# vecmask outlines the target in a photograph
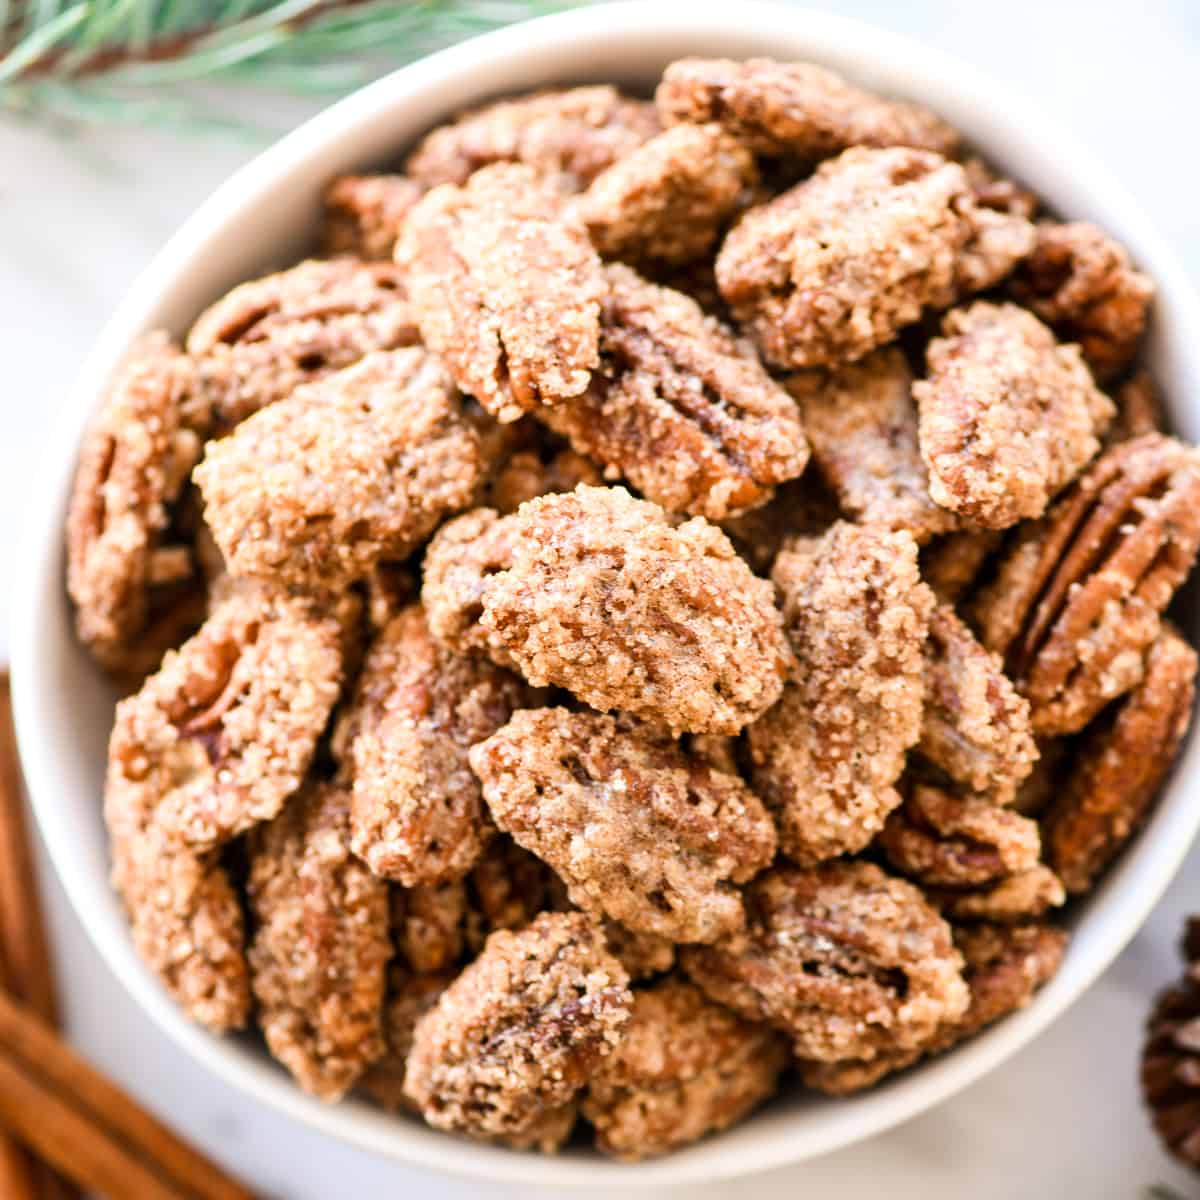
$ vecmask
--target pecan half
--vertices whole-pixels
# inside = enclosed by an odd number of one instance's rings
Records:
[[[930,492],[935,501],[988,528],[1007,528],[1023,518],[1041,516],[1052,497],[1064,488],[1100,447],[1099,437],[1113,415],[1112,401],[1096,388],[1076,346],[1059,346],[1049,328],[1018,306],[979,302],[946,314],[941,337],[930,342],[926,355],[928,376],[912,387],[918,404],[921,453],[930,472]]]
[[[637,263],[654,262],[673,266],[698,259],[711,249],[721,229],[739,208],[746,207],[759,178],[752,153],[716,124],[675,126],[647,141],[597,177],[578,202],[576,212],[586,226],[596,248],[603,256]]]
[[[623,264],[606,267],[609,292],[602,308],[599,369],[586,393],[536,413],[541,421],[568,439],[577,451],[629,480],[644,495],[670,511],[693,513],[717,520],[760,506],[770,500],[775,485],[800,475],[808,460],[808,447],[794,403],[727,327],[707,315],[687,296],[649,283]]]
[[[397,267],[388,263],[341,258],[307,261],[285,271],[239,285],[203,313],[192,326],[186,346],[194,361],[194,378],[186,403],[189,419],[198,428],[226,431],[257,410],[289,395],[297,386],[353,364],[369,352],[415,345],[420,338]]]
[[[938,538],[923,548],[921,559],[922,576],[940,600],[947,604],[954,604],[969,593],[993,553],[1002,545],[1005,536],[1002,531],[973,528],[968,527]]]
[[[684,980],[671,978],[635,994],[631,1018],[619,1046],[590,1080],[581,1111],[595,1128],[598,1149],[626,1161],[637,1161],[674,1150],[734,1124],[774,1091],[776,1080],[787,1059],[785,1043],[771,1029],[749,1023],[707,999],[699,989]]]
[[[746,882],[769,863],[775,853],[775,830],[760,801],[739,778],[716,771],[698,759],[690,759],[660,735],[635,729],[624,732],[611,717],[552,708],[518,711],[506,726],[470,751],[470,761],[496,823],[561,875],[572,902],[590,912],[605,915],[634,930],[682,941],[711,941],[741,926],[743,905],[734,885]]]
[[[133,696],[119,704],[109,750],[109,791],[138,790],[162,831],[195,850],[206,850],[276,816],[289,796],[299,788],[342,684],[343,631],[337,617],[318,613],[308,600],[245,585],[232,591],[194,637],[166,656],[162,668]]]
[[[761,155],[791,157],[806,164],[853,146],[910,146],[952,154],[959,141],[959,133],[925,107],[880,97],[856,87],[834,72],[813,64],[758,58],[741,62],[724,59],[684,58],[667,66],[654,98],[665,123],[717,121]]]
[[[753,786],[777,817],[781,851],[797,862],[809,863],[864,848],[881,828],[888,812],[901,801],[893,785],[903,769],[907,749],[919,739],[923,694],[922,651],[934,598],[917,575],[917,547],[909,533],[838,523],[820,539],[803,539],[777,557],[773,577],[783,595],[786,627],[796,655],[796,669],[778,704],[750,727],[747,736]]]
[[[1134,269],[1124,248],[1088,222],[1043,221],[1038,224],[1036,246],[1021,265],[1011,284],[1012,295],[1030,308],[1066,339],[1079,343],[1084,357],[1099,381],[1106,381],[1118,376],[1135,356],[1155,289],[1149,277]]]
[[[972,609],[985,646],[1005,656],[1008,670],[1030,702],[1034,731],[1040,735],[1068,734],[1083,728],[1104,706],[1142,680],[1144,653],[1159,633],[1162,612],[1193,564],[1200,542],[1200,451],[1156,433],[1110,448],[1042,520],[1022,531],[1000,567],[994,582],[979,592]]]
[[[1121,702],[1115,713],[1085,735],[1066,786],[1044,817],[1047,857],[1073,895],[1088,891],[1101,870],[1110,862],[1149,815],[1159,788],[1172,764],[1191,719],[1197,664],[1196,652],[1172,629],[1166,626],[1148,652],[1143,680]]]
[[[376,874],[413,886],[446,882],[462,877],[474,866],[491,831],[466,755],[471,746],[492,734],[508,720],[514,708],[534,698],[521,680],[484,659],[460,656],[433,640],[420,605],[404,609],[377,637],[368,655],[352,707],[346,717],[354,731],[346,753],[353,780],[351,815],[353,849]]]
[[[909,1066],[925,1056],[942,1053],[1009,1014],[1026,1006],[1038,989],[1058,972],[1067,941],[1066,932],[1042,922],[1009,926],[984,924],[955,930],[955,942],[965,961],[964,977],[970,990],[970,1004],[961,1018],[942,1024],[928,1044],[920,1050],[881,1055],[870,1061],[802,1062],[800,1072],[804,1085],[832,1095],[848,1095],[869,1088],[888,1075]]]
[[[1036,760],[1037,752],[1030,726],[1029,705],[1003,672],[1001,659],[985,650],[951,608],[942,603],[933,609],[925,651],[925,702],[918,753],[953,780],[997,804],[1009,803]]]
[[[857,522],[910,531],[920,544],[959,525],[958,516],[934,503],[929,493],[929,478],[918,447],[916,410],[912,398],[912,376],[902,351],[887,347],[829,374],[810,372],[793,375],[786,386],[799,404],[817,468],[835,494],[843,514]]]
[[[968,991],[961,975],[962,959],[952,943],[950,929],[914,887],[865,862],[839,861],[808,869],[776,866],[746,887],[747,926],[744,932],[711,946],[688,946],[679,951],[682,968],[709,996],[750,1020],[766,1021],[791,1037],[798,1057],[829,1062],[846,1058],[870,1059],[890,1051],[915,1049],[925,1043],[943,1021],[959,1019],[968,1006]]]
[[[1161,393],[1152,376],[1146,371],[1138,371],[1121,385],[1113,394],[1117,415],[1106,436],[1106,445],[1112,445],[1154,432],[1165,433],[1166,424]]]
[[[324,192],[323,203],[324,211],[319,236],[322,253],[328,256],[349,255],[359,259],[390,262],[403,223],[408,213],[424,193],[425,188],[416,181],[397,174],[343,175],[333,180]]]
[[[163,333],[142,337],[119,372],[101,410],[83,440],[67,518],[67,586],[74,604],[77,634],[100,664],[116,674],[139,678],[156,668],[164,653],[198,625],[203,613],[203,585],[198,581],[193,548],[178,528],[176,504],[201,450],[201,437],[183,421],[182,405],[191,377],[191,365]]]
[[[820,537],[841,517],[837,500],[816,471],[808,470],[801,478],[789,481],[777,488],[774,498],[765,505],[734,518],[727,518],[720,523],[740,553],[759,574],[767,574],[779,553],[789,541],[799,537]]]
[[[552,185],[529,166],[497,163],[476,173],[462,188],[447,184],[427,194],[409,214],[396,250],[396,260],[403,271],[424,343],[445,358],[458,385],[501,421],[508,422],[542,405],[552,405],[583,392],[599,362],[599,308],[607,288],[599,260],[581,224],[567,212]]]
[[[545,91],[495,102],[460,114],[454,122],[436,128],[419,143],[404,165],[409,176],[428,186],[444,183],[463,184],[478,169],[495,162],[523,162],[552,177],[562,190],[574,193],[585,189],[596,176],[660,131],[659,119],[652,103],[623,96],[615,87],[604,85]]]
[[[484,494],[484,503],[505,515],[513,513],[525,502],[550,493],[571,492],[580,483],[596,486],[603,484],[603,477],[599,468],[589,460],[570,449],[559,449],[547,444],[533,449],[518,451],[510,456],[489,484]],[[554,439],[546,437],[548,443]]]
[[[958,922],[985,922],[1004,923],[1019,922],[1043,916],[1051,909],[1062,905],[1066,898],[1064,885],[1055,872],[1043,864],[1039,863],[993,882],[968,890],[929,887],[927,898],[950,920]]]
[[[275,821],[255,832],[251,840],[248,892],[257,928],[248,954],[259,1021],[269,1049],[305,1090],[326,1100],[338,1100],[371,1063],[385,1054],[382,1021],[386,966],[393,952],[389,936],[387,887],[350,853],[349,791],[337,785],[316,785],[302,792]]]

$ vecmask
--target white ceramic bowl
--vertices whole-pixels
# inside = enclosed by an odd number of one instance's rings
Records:
[[[1145,832],[1075,917],[1074,936],[1061,971],[1028,1008],[957,1050],[856,1099],[833,1101],[790,1095],[732,1131],[662,1160],[630,1168],[579,1150],[553,1160],[472,1144],[350,1102],[332,1108],[306,1097],[252,1040],[220,1039],[187,1022],[134,954],[125,921],[107,883],[107,851],[100,816],[104,752],[114,696],[74,640],[63,582],[62,526],[79,434],[121,355],[139,331],[162,325],[181,333],[201,309],[235,283],[297,258],[310,243],[321,185],[338,172],[392,162],[421,132],[464,106],[492,96],[548,84],[611,81],[649,88],[667,62],[688,54],[811,60],[835,68],[862,85],[926,103],[963,130],[974,145],[1065,214],[1095,220],[1126,244],[1160,289],[1146,355],[1172,402],[1171,417],[1183,435],[1200,440],[1200,304],[1169,252],[1125,193],[1074,140],[972,69],[901,37],[838,17],[760,3],[638,3],[579,10],[493,34],[426,59],[351,96],[287,137],[233,177],[180,230],[138,282],[93,351],[55,428],[40,489],[29,505],[27,545],[17,571],[13,673],[20,744],[38,821],[61,880],[97,947],[140,1004],[177,1042],[236,1087],[326,1133],[408,1163],[486,1178],[542,1185],[646,1186],[734,1176],[811,1157],[874,1134],[943,1100],[999,1064],[1069,1007],[1133,935],[1174,874],[1200,822],[1200,739],[1191,737],[1166,795]]]

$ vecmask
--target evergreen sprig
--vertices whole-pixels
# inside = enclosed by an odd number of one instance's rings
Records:
[[[346,91],[395,66],[482,31],[568,5],[574,0],[0,0],[0,112],[52,119],[66,124],[147,123],[223,128],[248,124],[238,113],[220,109],[204,83],[217,81],[303,93],[335,94]]]

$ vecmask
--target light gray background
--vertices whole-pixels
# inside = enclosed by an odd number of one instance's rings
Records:
[[[1049,1032],[968,1093],[889,1134],[803,1167],[688,1194],[707,1198],[752,1193],[767,1200],[800,1195],[930,1200],[1140,1196],[1152,1182],[1169,1183],[1183,1196],[1200,1196],[1200,1185],[1170,1165],[1151,1137],[1136,1097],[1136,1061],[1141,1024],[1150,993],[1177,971],[1173,945],[1183,913],[1197,904],[1200,852],[1196,852],[1149,924],[1098,986]],[[6,555],[20,533],[26,481],[32,478],[42,437],[88,345],[136,275],[185,216],[255,150],[249,145],[130,131],[66,140],[0,116],[0,322],[3,350],[0,384],[0,548]],[[1023,89],[1097,150],[1151,214],[1196,279],[1200,280],[1200,181],[1194,124],[1200,113],[1200,0],[1008,0],[987,4],[948,0],[847,0],[817,5],[918,36]],[[512,1193],[408,1171],[333,1143],[231,1094],[148,1025],[88,945],[59,888],[43,869],[72,1036],[83,1049],[166,1117],[264,1193],[295,1199],[506,1196]],[[273,101],[263,119],[298,122],[316,105]],[[7,655],[7,593],[0,583],[0,658]]]

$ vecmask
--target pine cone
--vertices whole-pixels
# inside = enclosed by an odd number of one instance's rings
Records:
[[[1170,1152],[1194,1168],[1200,1171],[1200,916],[1191,916],[1187,922],[1181,948],[1187,964],[1186,973],[1180,982],[1160,995],[1149,1019],[1141,1073],[1143,1096],[1151,1112],[1154,1127]]]

